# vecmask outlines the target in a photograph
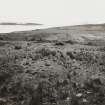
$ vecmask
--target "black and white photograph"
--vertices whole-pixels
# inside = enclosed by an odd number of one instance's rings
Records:
[[[105,0],[0,0],[0,105],[105,105]]]

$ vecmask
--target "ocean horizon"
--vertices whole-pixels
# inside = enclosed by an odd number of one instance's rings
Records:
[[[54,26],[48,25],[31,25],[27,26],[23,25],[0,25],[0,33],[7,33],[19,31],[28,31],[40,29],[44,29],[49,28]]]

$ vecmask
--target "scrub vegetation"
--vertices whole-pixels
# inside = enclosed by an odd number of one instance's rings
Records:
[[[105,27],[104,23],[99,25],[83,25],[79,26],[61,27],[52,28],[40,30],[27,31],[19,32],[15,32],[4,34],[0,34],[0,105],[105,105]]]

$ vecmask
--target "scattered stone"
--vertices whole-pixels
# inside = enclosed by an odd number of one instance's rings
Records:
[[[88,102],[87,99],[83,99],[82,101],[84,102]]]
[[[6,100],[2,98],[0,98],[0,105],[5,105],[7,101],[8,100]]]
[[[81,93],[76,94],[77,97],[80,97],[84,94]]]

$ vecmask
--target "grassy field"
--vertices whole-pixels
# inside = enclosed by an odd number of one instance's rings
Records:
[[[95,25],[89,24],[87,25],[70,26],[64,27],[57,27],[53,28],[29,31],[18,32],[14,32],[5,34],[0,34],[0,105],[105,105],[105,25],[101,24]]]

